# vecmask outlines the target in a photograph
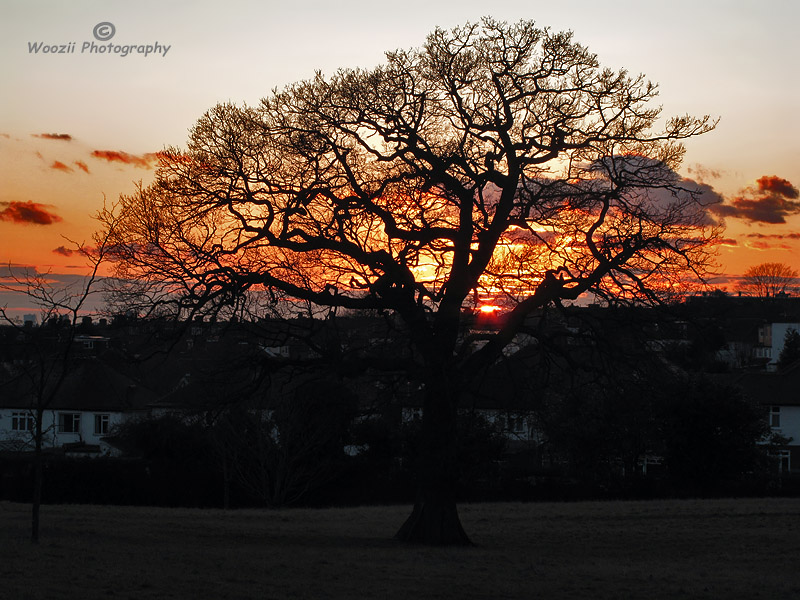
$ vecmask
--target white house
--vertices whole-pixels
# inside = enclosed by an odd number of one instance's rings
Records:
[[[784,346],[785,336],[789,330],[800,331],[800,323],[794,323],[769,323],[759,327],[758,336],[758,344],[754,349],[755,358],[769,359],[766,366],[768,371],[776,371],[779,358]]]
[[[91,455],[110,455],[113,449],[103,440],[115,426],[123,422],[127,416],[125,412],[103,408],[88,410],[63,407],[58,409],[46,410],[43,414],[43,445],[47,448],[60,448]],[[31,450],[34,444],[35,413],[32,409],[12,408],[0,409],[0,443],[5,450]]]
[[[787,439],[787,443],[779,450],[781,472],[786,473],[800,473],[800,364],[795,364],[782,372],[758,373],[750,373],[740,376],[737,382],[747,395],[767,408],[768,412],[768,422],[772,431]]]
[[[93,357],[87,357],[76,361],[54,397],[46,405],[42,416],[43,446],[49,449],[61,449],[68,453],[95,456],[114,454],[113,447],[104,440],[116,426],[132,416],[140,414],[156,399],[153,393],[119,370]],[[34,441],[36,396],[31,393],[24,377],[20,377],[17,385],[6,383],[0,395],[0,450],[24,451],[33,449]]]

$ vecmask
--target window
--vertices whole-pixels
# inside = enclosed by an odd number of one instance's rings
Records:
[[[414,421],[422,418],[423,414],[422,409],[418,408],[404,408],[406,422],[407,421]]]
[[[524,431],[524,421],[522,417],[508,416],[507,419],[507,430],[513,432],[520,432]]]
[[[779,428],[781,425],[781,416],[780,412],[781,406],[772,406],[770,413],[770,427],[775,428]]]
[[[35,424],[35,420],[32,414],[25,412],[12,412],[12,431],[33,431]]]
[[[94,431],[95,435],[104,435],[108,433],[109,427],[109,414],[96,414],[94,417]]]
[[[782,450],[778,452],[779,464],[779,472],[789,474],[791,467],[791,454],[789,450]]]
[[[59,433],[80,433],[80,413],[59,413],[58,424],[58,429]]]

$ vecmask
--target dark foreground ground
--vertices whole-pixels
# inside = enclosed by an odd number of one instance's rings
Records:
[[[405,545],[390,539],[409,511],[408,507],[375,507],[286,511],[161,509],[72,505],[42,507],[42,542],[37,548],[28,542],[29,505],[0,503],[0,599],[116,598],[249,598],[260,599],[321,598],[351,599],[484,598],[491,599],[620,598],[731,598],[800,599],[800,498],[543,504],[474,504],[461,507],[462,521],[477,545],[466,548],[439,548]]]

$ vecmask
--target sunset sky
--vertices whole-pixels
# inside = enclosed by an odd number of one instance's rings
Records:
[[[796,0],[629,2],[507,0],[442,2],[411,0],[393,4],[358,1],[255,2],[242,0],[174,2],[99,0],[63,2],[6,0],[0,4],[0,108],[0,263],[14,267],[31,267],[58,277],[77,273],[84,267],[69,241],[88,242],[96,226],[91,217],[102,205],[152,179],[156,152],[167,146],[184,146],[189,128],[204,111],[221,101],[254,104],[274,88],[340,67],[371,67],[380,63],[386,50],[419,46],[436,26],[448,28],[488,15],[504,20],[534,19],[539,25],[574,31],[575,39],[596,53],[603,65],[641,73],[660,85],[664,115],[707,114],[722,119],[716,131],[689,142],[682,175],[712,186],[725,200],[719,212],[728,227],[719,255],[723,276],[716,282],[723,288],[750,266],[768,261],[784,262],[800,269],[800,121],[798,117],[800,38],[800,4]],[[110,44],[156,48],[146,56],[134,50],[127,56],[97,50]],[[107,43],[94,38],[95,25],[112,22],[116,33]],[[42,44],[64,46],[65,54],[31,50]],[[23,309],[18,299],[0,294],[0,305]]]

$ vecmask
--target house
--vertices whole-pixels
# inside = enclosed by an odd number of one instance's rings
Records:
[[[75,455],[94,456],[117,453],[110,435],[116,425],[140,416],[180,413],[192,419],[210,409],[236,402],[251,394],[265,376],[259,366],[266,362],[281,363],[303,351],[294,339],[305,334],[308,324],[268,320],[260,323],[215,323],[196,319],[187,324],[152,322],[117,328],[111,333],[105,325],[96,327],[85,321],[73,339],[67,373],[56,394],[47,401],[42,420],[44,447]],[[13,335],[15,330],[6,327],[0,350],[0,450],[24,451],[33,449],[37,394],[35,389],[42,379],[35,371],[35,354]],[[48,385],[59,379],[60,359],[54,358],[49,365],[51,372],[43,378]],[[59,338],[40,327],[42,348],[56,347]]]
[[[717,351],[717,361],[729,371],[756,369],[774,370],[781,351],[787,326],[797,327],[800,320],[800,296],[782,296],[766,298],[727,295],[723,293],[714,292],[688,298],[681,308],[681,316],[701,328],[694,337],[705,345],[711,342],[721,343]]]
[[[309,394],[308,380],[318,377],[321,390],[339,378],[357,402],[360,420],[386,414],[394,425],[420,417],[423,394],[421,381],[410,379],[403,366],[414,357],[398,331],[401,324],[374,316],[355,315],[337,320],[264,320],[257,322],[222,322],[195,320],[170,329],[169,323],[146,322],[121,328],[94,327],[74,337],[76,356],[62,388],[44,412],[45,446],[70,453],[93,456],[116,453],[108,434],[119,424],[137,416],[171,414],[210,422],[226,406],[272,410],[284,398]],[[556,444],[543,433],[548,415],[564,402],[560,395],[565,382],[583,391],[575,396],[603,395],[608,381],[624,382],[637,375],[634,369],[616,369],[609,377],[595,381],[596,373],[605,373],[609,346],[620,355],[614,365],[640,364],[642,348],[650,349],[656,368],[671,369],[666,350],[686,346],[694,321],[681,314],[671,319],[644,308],[621,308],[613,311],[595,306],[530,317],[524,334],[517,337],[498,362],[472,382],[460,405],[465,415],[476,416],[504,439],[507,451],[542,455]],[[774,385],[786,387],[759,400],[769,406],[776,431],[795,440],[783,449],[785,471],[800,469],[796,445],[800,440],[800,402],[789,384],[783,384],[786,373],[761,373],[766,382],[745,383],[755,395]],[[0,445],[7,449],[31,448],[35,404],[31,392],[1,383],[9,377],[0,375]],[[479,314],[464,335],[464,341],[479,348],[500,324]],[[575,428],[592,417],[580,407],[555,415]],[[743,322],[736,313],[729,321],[743,324],[735,339],[755,337],[756,325],[750,316]],[[0,368],[21,369],[12,343]],[[628,452],[648,464],[652,447],[637,447]],[[318,350],[336,355],[335,365],[316,360]],[[623,403],[612,404],[610,410],[636,412],[637,403],[629,407]],[[124,355],[138,357],[133,367],[114,349],[124,348]],[[541,338],[550,345],[544,350],[538,342]],[[757,376],[737,374],[744,379]]]
[[[142,414],[155,399],[154,394],[120,369],[95,356],[87,356],[78,359],[71,365],[57,393],[47,405],[42,416],[43,446],[48,449],[58,449],[72,455],[89,456],[113,455],[117,453],[107,438],[115,426],[137,414]],[[31,451],[34,445],[36,396],[33,392],[31,384],[36,382],[26,379],[23,372],[0,385],[0,449],[7,451]]]
[[[786,369],[778,372],[747,373],[738,376],[735,381],[749,397],[768,408],[768,417],[771,430],[787,439],[787,443],[779,449],[780,467],[782,474],[800,473],[800,363],[795,363]]]
[[[792,330],[796,331],[800,331],[800,323],[795,322],[791,323],[779,323],[768,323],[761,326],[758,331],[758,344],[754,349],[755,357],[768,360],[766,367],[768,371],[775,371],[782,351],[787,333]]]

